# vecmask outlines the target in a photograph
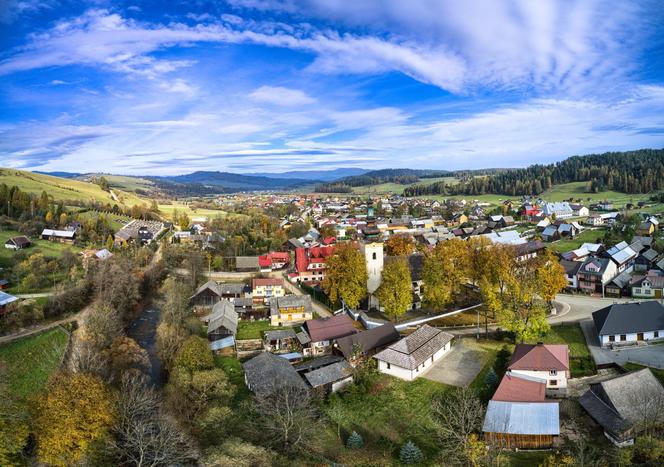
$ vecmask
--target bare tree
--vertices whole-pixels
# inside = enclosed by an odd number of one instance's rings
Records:
[[[255,407],[257,415],[254,419],[258,433],[262,435],[267,443],[276,448],[285,452],[297,452],[309,447],[322,423],[320,411],[315,399],[307,388],[281,383],[257,394]]]
[[[136,374],[126,374],[122,379],[118,412],[118,420],[113,431],[113,437],[110,445],[113,452],[123,463],[140,467],[149,466],[194,465],[198,457],[198,454],[189,438],[178,426],[175,420],[165,415],[161,409],[161,402],[158,394],[147,382],[144,376]]]
[[[452,393],[434,401],[432,407],[438,426],[438,434],[445,454],[453,453],[460,454],[465,453],[468,440],[470,435],[478,431],[481,427],[484,414],[484,408],[475,391],[469,388],[458,388]]]

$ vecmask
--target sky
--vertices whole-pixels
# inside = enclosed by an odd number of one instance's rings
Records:
[[[370,169],[397,167],[450,170],[498,167],[518,167],[561,160],[572,155],[645,148],[664,148],[664,13],[660,0],[626,1],[365,0],[92,1],[68,0],[0,0],[0,166],[45,171],[94,172],[140,175],[170,175],[208,169],[243,173],[359,167]]]

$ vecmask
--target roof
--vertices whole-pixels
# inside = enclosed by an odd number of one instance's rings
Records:
[[[592,315],[598,335],[615,335],[664,329],[664,306],[660,303],[656,301],[645,301],[641,302],[618,304],[613,304],[594,312]]]
[[[248,287],[245,283],[222,283],[218,285],[218,289],[222,295],[240,295],[247,291]]]
[[[329,256],[333,255],[334,251],[334,246],[320,246],[322,247],[300,248],[296,248],[295,254],[296,258],[295,261],[296,268],[298,272],[303,272],[307,271],[311,263],[324,263]]]
[[[513,370],[531,370],[535,371],[554,370],[569,370],[569,350],[567,345],[547,344],[516,344],[508,369]]]
[[[343,361],[343,358],[337,355],[326,355],[318,357],[296,364],[294,367],[298,373],[311,371],[338,362]]]
[[[346,359],[352,356],[355,346],[359,346],[362,352],[366,354],[375,349],[387,346],[398,340],[400,336],[393,323],[386,323],[386,324],[361,332],[337,339],[337,344]]]
[[[633,249],[628,246],[618,252],[611,254],[611,259],[615,261],[619,265],[623,264],[630,260],[635,258],[638,254]]]
[[[374,356],[377,359],[404,368],[412,370],[417,367],[452,340],[454,336],[450,334],[425,324],[408,336],[396,342]]]
[[[259,269],[259,264],[258,257],[254,256],[236,256],[236,268],[247,269]]]
[[[352,367],[345,361],[339,361],[339,362],[331,364],[304,374],[304,377],[310,385],[314,388],[339,381],[352,376]]]
[[[659,255],[659,253],[655,250],[653,249],[649,249],[647,250],[640,255],[646,259],[646,260],[651,261],[655,260]]]
[[[602,258],[590,257],[585,260],[582,265],[579,271],[585,274],[593,274],[602,275],[607,268],[610,262],[609,258]],[[588,267],[594,265],[598,270],[596,271],[587,269]]]
[[[228,330],[234,335],[236,334],[238,322],[238,315],[233,304],[227,300],[222,299],[215,304],[209,317],[208,334],[222,327]]]
[[[511,402],[541,402],[545,400],[546,380],[537,378],[530,377],[516,373],[507,372],[502,379],[491,400]]]
[[[31,244],[30,240],[25,236],[17,236],[9,239],[8,239],[6,243],[12,242],[13,243],[19,247],[24,247]]]
[[[197,296],[201,293],[207,290],[211,291],[215,294],[219,296],[221,296],[221,291],[217,282],[211,280],[198,287],[198,288],[192,296],[191,298],[193,298]]]
[[[649,412],[648,406],[651,402],[655,411],[656,404],[661,407],[661,403],[664,398],[664,388],[648,368],[628,373],[600,383],[591,384],[590,389],[578,400],[581,404],[600,425],[609,431],[615,433],[627,430],[630,426],[642,420],[644,411]]]
[[[287,295],[282,297],[273,297],[270,301],[270,309],[271,315],[278,315],[280,309],[287,308],[304,307],[304,313],[312,313],[312,303],[310,295]]]
[[[565,260],[561,260],[560,263],[564,270],[567,275],[572,276],[576,275],[582,265],[582,262],[576,261]]]
[[[619,288],[622,289],[628,286],[632,281],[632,273],[626,270],[621,273],[612,280],[609,285],[613,284],[614,285]]]
[[[305,321],[305,326],[308,332],[312,342],[318,342],[341,338],[353,334],[357,332],[350,317],[344,313],[327,318],[322,318]]]
[[[285,329],[265,331],[264,336],[265,340],[270,341],[275,340],[290,339],[294,339],[296,336],[295,331],[291,328],[287,328]]]
[[[60,230],[48,229],[44,229],[41,234],[43,236],[48,236],[66,238],[71,238],[73,239],[76,235],[76,231],[72,230]]]
[[[518,256],[522,256],[528,254],[538,251],[543,250],[545,247],[544,243],[539,240],[534,240],[532,241],[528,241],[522,244],[516,245],[516,252]]]
[[[267,352],[262,353],[246,362],[242,365],[249,388],[256,393],[268,393],[281,386],[289,385],[304,389],[308,388],[305,383],[290,363],[285,359]]]
[[[253,278],[252,281],[252,289],[262,286],[283,286],[283,279],[277,278]]]
[[[613,246],[607,250],[607,253],[611,256],[628,247],[629,246],[626,241],[621,241],[621,242]]]
[[[0,292],[0,306],[4,306],[14,302],[18,300],[18,298],[14,296],[1,291]]]
[[[523,402],[508,402],[491,400],[488,405],[482,431],[492,433],[501,433],[525,435],[552,435],[556,436],[560,434],[559,403]]]

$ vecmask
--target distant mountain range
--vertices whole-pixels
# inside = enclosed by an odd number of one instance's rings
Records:
[[[355,168],[339,168],[331,170],[287,171],[288,172],[272,173],[249,173],[245,175],[273,178],[279,178],[296,179],[312,181],[312,180],[321,181],[334,181],[346,177],[362,175],[370,171],[369,169]]]

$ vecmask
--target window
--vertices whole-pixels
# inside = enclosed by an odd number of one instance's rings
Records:
[[[552,386],[557,386],[557,380],[551,380],[550,379],[549,384]]]
[[[654,338],[659,338],[659,331],[654,331]]]
[[[615,342],[615,337],[614,335],[610,335],[609,338],[609,342]]]
[[[385,364],[388,366],[386,368],[389,370],[391,368],[391,364],[389,363]]]
[[[375,251],[372,255],[372,259],[375,260],[377,259],[377,255]]]
[[[557,370],[550,370],[549,374],[551,375],[549,376],[556,376],[557,374]]]
[[[626,341],[626,335],[620,335],[620,341]]]
[[[434,357],[432,354],[431,359],[432,364],[434,361]]]

